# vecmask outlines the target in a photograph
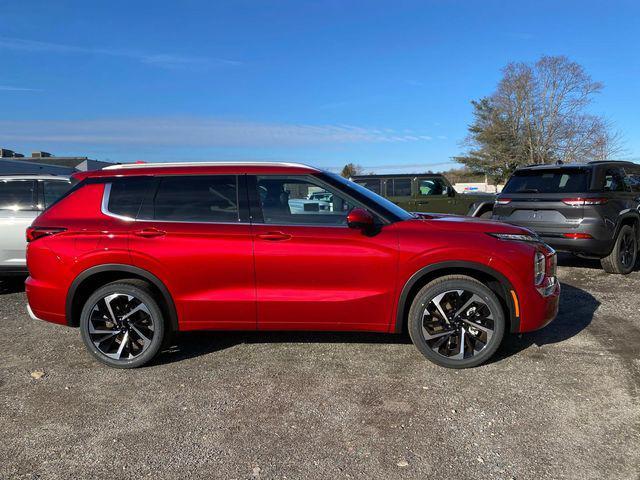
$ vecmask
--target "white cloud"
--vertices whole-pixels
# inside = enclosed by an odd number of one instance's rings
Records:
[[[0,121],[0,141],[107,145],[168,146],[215,147],[246,147],[324,145],[358,143],[397,142],[417,142],[432,139],[425,135],[407,135],[392,129],[377,129],[346,125],[323,125],[268,123],[223,120],[210,118],[180,118],[167,117],[161,118],[98,119],[92,120]]]
[[[134,50],[127,50],[89,47],[69,45],[14,38],[0,37],[0,49],[37,53],[76,54],[110,56],[127,58],[151,65],[166,68],[178,68],[192,66],[235,66],[242,65],[240,61],[217,58],[196,57],[166,54],[152,54]]]
[[[43,90],[39,89],[20,87],[10,86],[0,85],[0,91],[13,92],[43,92],[41,91]]]

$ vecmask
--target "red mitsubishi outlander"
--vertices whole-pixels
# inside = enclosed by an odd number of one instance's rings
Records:
[[[494,354],[505,334],[531,331],[543,327],[557,315],[559,293],[555,253],[531,232],[515,226],[460,217],[416,217],[370,191],[336,175],[300,164],[230,163],[121,165],[75,176],[80,182],[36,219],[27,232],[29,273],[26,287],[31,317],[78,328],[88,350],[99,360],[111,366],[125,368],[141,366],[153,359],[172,332],[192,330],[312,330],[398,332],[407,331],[422,354],[440,366],[459,368],[479,365]]]

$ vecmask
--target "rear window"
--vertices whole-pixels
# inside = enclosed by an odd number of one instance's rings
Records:
[[[27,210],[36,210],[36,182],[31,180],[0,180],[0,210],[10,210],[14,211]]]
[[[503,193],[577,193],[589,191],[590,172],[586,169],[559,169],[557,170],[533,170],[517,172],[510,178],[503,190]]]

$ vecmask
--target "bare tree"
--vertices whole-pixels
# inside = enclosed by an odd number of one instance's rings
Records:
[[[602,83],[593,81],[580,65],[563,56],[543,56],[535,64],[511,63],[504,68],[503,75],[494,94],[478,102],[473,102],[475,119],[466,142],[470,148],[467,155],[455,158],[471,168],[501,177],[507,175],[519,165],[584,161],[606,158],[620,151],[620,135],[612,132],[610,123],[600,117],[587,112],[593,97],[603,89]]]
[[[356,164],[350,163],[344,166],[341,172],[341,176],[345,178],[349,178],[360,174],[363,170],[361,166]]]

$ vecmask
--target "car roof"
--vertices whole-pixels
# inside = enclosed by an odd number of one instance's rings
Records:
[[[51,174],[5,174],[0,176],[0,180],[50,180],[69,181],[70,177]]]
[[[404,178],[427,177],[441,177],[445,176],[441,173],[412,173],[408,174],[382,174],[360,175],[355,175],[350,178],[357,179],[380,178]]]
[[[321,169],[299,163],[279,162],[237,162],[182,162],[160,163],[138,163],[113,165],[99,170],[88,172],[80,172],[73,175],[78,180],[90,177],[104,177],[145,175],[162,175],[229,174],[298,174],[318,173]]]
[[[549,170],[568,169],[579,169],[592,168],[597,166],[620,165],[636,165],[632,162],[627,161],[605,160],[593,161],[586,163],[572,163],[552,164],[530,165],[520,167],[515,171]]]

